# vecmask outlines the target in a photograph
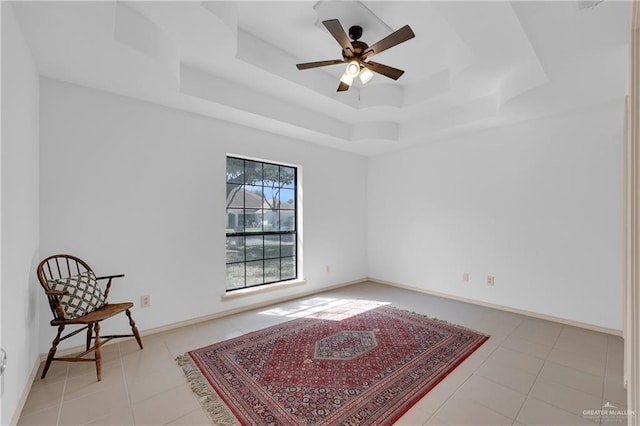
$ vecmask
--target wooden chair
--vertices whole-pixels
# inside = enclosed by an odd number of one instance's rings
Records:
[[[101,381],[102,364],[101,347],[113,338],[135,337],[140,349],[144,348],[130,310],[135,305],[131,302],[111,304],[106,302],[113,278],[123,278],[125,274],[96,277],[89,265],[82,260],[74,256],[63,254],[57,254],[48,257],[41,261],[37,268],[38,279],[46,293],[53,316],[51,325],[58,328],[57,334],[53,341],[46,360],[41,379],[45,378],[52,361],[83,362],[96,362],[97,381]],[[86,350],[75,356],[55,358],[57,346],[60,342],[87,329],[86,344]],[[125,312],[132,330],[132,334],[100,336],[100,322],[123,312]],[[67,325],[79,325],[84,327],[62,336],[64,330]],[[107,280],[104,293],[96,283],[102,280]],[[91,352],[95,352],[93,358],[84,358]]]

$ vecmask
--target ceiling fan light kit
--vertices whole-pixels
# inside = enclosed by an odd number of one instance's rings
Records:
[[[297,68],[301,70],[343,63],[348,63],[345,71],[341,77],[337,92],[348,90],[356,76],[359,76],[361,83],[365,84],[372,79],[374,72],[395,80],[397,80],[405,71],[382,64],[366,60],[379,53],[415,37],[410,27],[406,25],[371,46],[359,40],[362,34],[362,27],[355,25],[349,28],[349,35],[348,37],[338,19],[322,21],[325,26],[342,48],[342,60],[338,59],[313,62],[297,64]]]
[[[341,77],[340,80],[340,81],[348,86],[351,86],[353,83],[353,77],[348,74],[346,70]]]
[[[353,60],[348,63],[348,64],[345,71],[349,76],[353,78],[357,76],[359,74],[360,70],[360,66],[358,62],[359,61]]]
[[[351,86],[355,77],[357,77],[360,73],[360,65],[357,60],[353,60],[348,63],[344,73],[343,74],[339,80],[347,85]]]
[[[374,75],[372,71],[365,67],[362,67],[362,68],[359,74],[360,81],[364,84],[365,84],[372,79]]]

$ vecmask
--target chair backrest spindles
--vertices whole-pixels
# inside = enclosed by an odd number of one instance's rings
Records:
[[[49,262],[46,262],[46,266],[49,272],[49,279],[52,279],[53,275],[52,271],[51,270],[51,266]]]
[[[63,254],[58,254],[48,257],[39,263],[37,270],[37,275],[40,283],[44,290],[52,290],[48,282],[66,278],[74,275],[78,275],[84,272],[92,271],[89,265],[75,256]],[[57,309],[57,300],[56,296],[48,295],[49,304],[55,320],[63,319]],[[63,273],[65,264],[66,264],[66,274]],[[62,266],[59,263],[64,262]],[[57,277],[55,273],[57,271]]]
[[[58,273],[58,277],[61,277],[62,275],[60,268],[59,262],[58,258],[54,258],[56,265],[56,266]],[[54,278],[52,275],[52,279]]]

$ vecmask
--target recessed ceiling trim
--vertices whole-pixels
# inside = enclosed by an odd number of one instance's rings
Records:
[[[398,123],[377,121],[378,122],[367,122],[354,124],[352,128],[352,135],[351,139],[354,141],[369,141],[376,140],[380,141],[397,142],[399,133],[399,127]]]
[[[417,32],[408,56],[400,49],[385,52],[380,60],[408,71],[402,81],[394,83],[382,77],[341,94],[335,92],[342,69],[300,73],[294,64],[339,54],[331,37],[320,37],[326,30],[313,25],[318,15],[311,1],[198,2],[86,2],[10,2],[40,75],[199,114],[363,155],[374,155],[467,132],[563,113],[625,97],[628,42],[628,6],[623,2],[605,1],[580,13],[577,3],[555,2],[367,2],[363,16],[372,23],[340,15],[338,8],[363,11],[361,2],[321,1],[317,8],[337,7],[326,19],[339,19],[346,27],[359,23],[364,29],[363,40],[369,42],[381,39],[392,32],[379,22],[378,15],[394,26],[407,23]],[[200,71],[197,78],[183,64]],[[279,65],[273,58],[284,58]]]
[[[233,82],[183,64],[181,71],[181,79],[180,90],[183,94],[203,99],[256,115],[296,126],[333,137],[349,141],[351,137],[351,125],[328,116],[274,98]]]
[[[285,51],[265,41],[240,28],[237,37],[237,51],[236,58],[283,78],[290,82],[298,84],[353,108],[358,108],[358,91],[356,87],[352,96],[335,96],[335,92],[338,82],[334,76],[323,70],[317,70],[313,73],[300,73],[294,65],[299,59]]]
[[[320,0],[312,7],[317,15],[315,25],[324,30],[326,30],[322,22],[326,20],[337,19],[347,28],[354,25],[360,25],[365,31],[365,38],[369,40],[379,40],[395,30],[391,27],[368,8],[364,4],[359,1],[330,1]]]
[[[170,70],[173,75],[178,78],[180,70],[180,58],[178,50],[174,42],[156,25],[139,12],[132,8],[121,2],[117,2],[115,11],[114,32],[114,39],[119,42],[125,44],[134,49],[153,58]]]
[[[203,1],[201,4],[202,7],[217,17],[234,35],[237,34],[238,26],[238,13],[237,4],[233,2],[207,1]]]
[[[426,139],[432,134],[448,129],[456,128],[496,116],[498,112],[498,96],[494,94],[478,98],[462,105],[438,112],[425,116],[422,120],[404,124],[400,135],[402,139]]]
[[[383,106],[389,106],[397,108],[401,108],[404,103],[404,89],[398,85],[388,84],[382,84],[364,88],[360,91],[359,108],[369,108]]]
[[[500,86],[500,105],[504,104],[521,94],[536,87],[539,87],[548,83],[549,79],[536,55],[533,53],[521,62],[509,73],[503,79]]]

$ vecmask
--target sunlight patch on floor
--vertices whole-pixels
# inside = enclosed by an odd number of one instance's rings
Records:
[[[312,318],[339,321],[350,317],[376,308],[382,306],[391,304],[389,302],[385,302],[361,299],[342,299],[319,297],[309,299],[305,299],[292,306],[280,307],[260,312],[261,315],[280,316],[294,318],[308,317]]]

